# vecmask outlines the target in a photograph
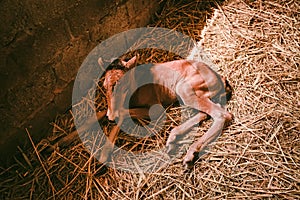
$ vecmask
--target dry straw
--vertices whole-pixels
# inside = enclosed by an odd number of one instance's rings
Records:
[[[104,175],[100,163],[94,160],[77,139],[68,147],[57,149],[50,155],[44,155],[39,152],[48,144],[42,141],[30,152],[22,153],[22,158],[16,159],[16,163],[7,169],[2,169],[0,176],[6,179],[0,183],[1,198],[16,199],[83,199],[201,199],[274,198],[297,199],[300,195],[300,102],[299,98],[300,28],[300,5],[298,1],[288,0],[245,1],[235,0],[217,6],[213,13],[208,12],[209,3],[201,1],[191,1],[190,3],[167,1],[155,25],[181,31],[201,42],[200,44],[210,55],[222,74],[228,77],[234,89],[233,99],[229,102],[228,109],[236,118],[211,147],[203,158],[197,162],[190,172],[184,174],[180,159],[175,163],[150,174],[144,173],[132,174],[110,168]],[[121,133],[117,143],[127,150],[140,151],[147,149],[155,150],[165,144],[168,133],[178,122],[180,109],[175,106],[169,108],[168,116],[164,131],[159,135],[140,141]],[[72,114],[58,116],[53,125],[53,131],[49,140],[71,133],[74,129]],[[179,58],[171,54],[162,56],[160,52],[148,50],[140,53],[141,59],[151,62],[160,62]],[[199,136],[209,127],[211,121],[207,121],[190,133]],[[98,110],[104,109],[106,105],[100,89],[97,96]],[[107,134],[111,129],[111,124],[104,120],[101,125]],[[127,163],[125,157],[115,162],[126,165],[131,164],[138,169],[138,163]],[[186,118],[194,113],[185,108]],[[200,33],[206,21],[205,33]],[[81,103],[82,109],[88,104]],[[207,20],[210,14],[212,18]],[[36,153],[40,154],[37,159]]]

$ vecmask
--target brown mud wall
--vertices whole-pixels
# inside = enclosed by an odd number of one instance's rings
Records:
[[[44,137],[51,126],[49,124],[57,114],[65,111],[67,107],[71,105],[71,99],[73,83],[80,65],[90,51],[100,42],[117,33],[133,28],[146,26],[152,20],[154,15],[159,10],[160,5],[158,0],[115,0],[111,1],[97,0],[89,0],[85,1],[79,0],[72,1],[62,0],[45,1],[29,0],[1,0],[0,5],[1,16],[0,23],[0,82],[1,86],[0,99],[0,160],[2,164],[16,152],[18,145],[30,145],[26,131],[26,128],[36,142]]]

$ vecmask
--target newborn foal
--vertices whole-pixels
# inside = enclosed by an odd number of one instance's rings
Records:
[[[182,135],[195,125],[209,116],[213,117],[213,124],[205,134],[191,145],[184,159],[183,164],[188,168],[192,166],[196,158],[198,153],[202,150],[220,134],[226,121],[232,120],[232,115],[224,109],[227,100],[231,98],[232,89],[227,80],[218,74],[205,64],[200,62],[183,60],[179,60],[151,65],[146,68],[133,70],[136,64],[136,56],[127,61],[119,59],[115,60],[108,68],[105,74],[104,86],[106,90],[106,95],[108,107],[107,116],[109,120],[114,120],[118,118],[122,120],[127,117],[138,118],[144,118],[149,117],[149,109],[153,104],[169,105],[177,101],[177,95],[182,100],[183,104],[198,110],[200,112],[177,127],[173,128],[166,143],[168,149],[168,153],[174,151],[177,136]],[[125,107],[124,103],[131,86],[136,84],[140,80],[146,78],[157,84],[151,84],[138,88],[131,97],[128,109]],[[111,152],[111,147],[115,140],[118,131],[113,131],[109,137],[110,144],[104,146],[105,148],[101,155],[101,162],[105,162]],[[132,75],[130,80],[121,85],[119,82],[128,70]]]

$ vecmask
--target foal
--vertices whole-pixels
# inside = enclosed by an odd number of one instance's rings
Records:
[[[178,136],[185,134],[191,128],[209,116],[213,117],[213,124],[205,134],[191,145],[184,158],[183,163],[185,167],[190,168],[196,160],[198,154],[221,133],[225,122],[232,120],[232,114],[226,111],[224,107],[226,103],[231,97],[232,89],[227,80],[218,74],[205,64],[200,62],[183,60],[177,60],[169,62],[151,65],[143,68],[134,70],[136,63],[136,56],[128,61],[117,59],[108,68],[105,74],[105,79],[103,84],[106,90],[106,95],[108,107],[107,116],[109,120],[122,119],[129,117],[136,118],[145,118],[149,117],[149,109],[153,104],[169,105],[177,101],[177,95],[182,100],[183,104],[193,108],[200,112],[182,124],[172,129],[170,134],[166,143],[168,149],[168,153],[172,152],[176,146],[175,145]],[[130,90],[132,85],[135,85],[144,79],[149,79],[153,84],[149,84],[139,88],[135,91],[131,97],[126,96]],[[106,160],[111,149],[111,145],[105,145],[106,150],[102,151],[102,162]],[[120,81],[128,70],[132,72],[131,81],[126,81],[121,85]],[[117,131],[113,131],[109,137],[110,142],[112,143],[116,140]],[[124,105],[127,98],[131,98],[130,99],[128,108]]]

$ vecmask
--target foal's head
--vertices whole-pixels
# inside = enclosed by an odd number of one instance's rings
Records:
[[[107,115],[108,119],[111,120],[115,120],[115,118],[120,117],[119,111],[120,112],[123,106],[123,102],[125,101],[125,95],[122,91],[118,92],[114,92],[114,89],[117,84],[127,71],[136,65],[136,56],[134,56],[134,57],[127,61],[121,59],[117,59],[112,62],[108,67],[105,74],[105,79],[103,85],[106,90],[106,97],[108,106]]]

